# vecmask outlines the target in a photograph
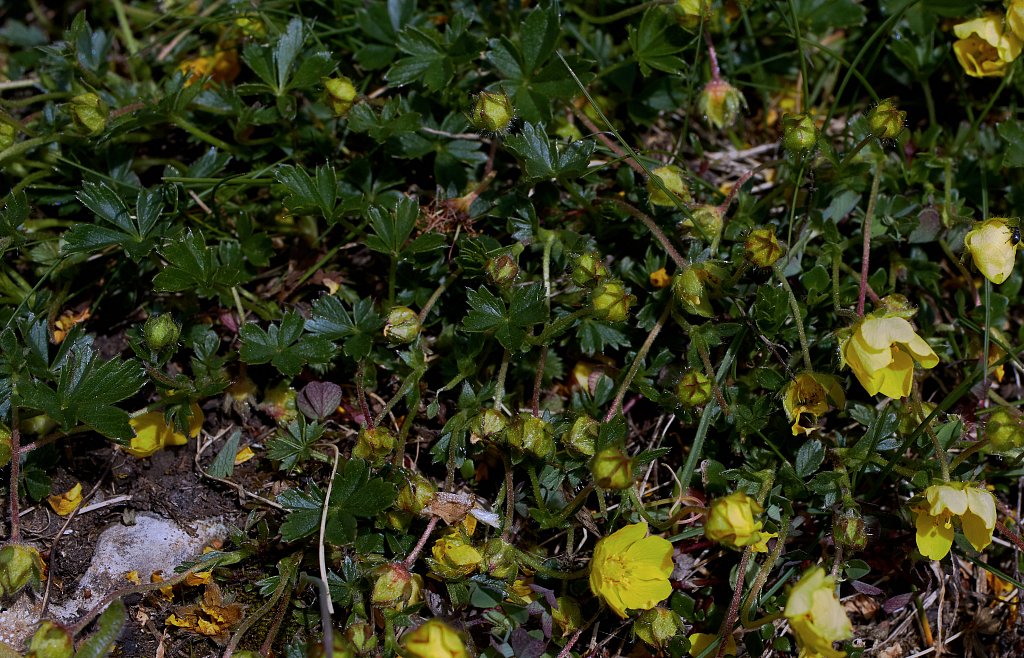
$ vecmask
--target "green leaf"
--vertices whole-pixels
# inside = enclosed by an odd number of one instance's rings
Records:
[[[628,40],[642,73],[645,77],[651,74],[652,69],[676,75],[684,68],[686,62],[678,55],[685,47],[686,36],[669,12],[660,7],[652,7],[644,13],[638,28],[629,27]]]
[[[168,265],[154,277],[154,288],[160,291],[173,292],[191,290],[203,297],[211,297],[232,286],[237,285],[245,280],[244,264],[240,246],[237,242],[222,242],[215,248],[208,246],[200,230],[193,233],[190,229],[185,236],[167,243],[159,253],[168,261]]]
[[[857,26],[863,24],[866,16],[866,8],[856,0],[793,0],[793,8],[797,18],[803,25],[805,29],[815,33],[821,32],[827,29],[834,29]]]
[[[96,623],[96,631],[90,636],[79,644],[75,652],[75,658],[104,658],[109,655],[120,635],[127,619],[127,608],[119,597],[113,601],[100,616]]]
[[[328,362],[335,352],[331,342],[319,336],[303,335],[305,320],[295,311],[285,314],[280,324],[271,324],[266,331],[254,323],[249,323],[240,328],[239,333],[241,344],[240,357],[243,362],[251,364],[270,363],[283,374],[290,377],[296,376],[307,363],[319,364]]]
[[[997,131],[1004,144],[1003,166],[1010,167],[1024,167],[1024,124],[1019,121],[1006,121],[999,124]]]
[[[313,449],[316,442],[320,440],[324,429],[316,422],[307,423],[304,416],[300,416],[292,421],[284,428],[279,428],[272,439],[267,443],[267,455],[270,459],[281,462],[280,466],[281,470],[289,470],[298,464],[312,458],[326,460],[325,456]]]
[[[313,483],[308,492],[298,489],[290,489],[283,492],[277,497],[277,502],[289,512],[280,528],[280,532],[284,541],[291,542],[314,534],[319,527],[323,504],[324,493]]]
[[[206,471],[210,476],[223,479],[229,477],[233,472],[235,456],[237,454],[241,436],[241,430],[235,429],[231,434]]]
[[[295,61],[301,51],[302,46],[305,40],[305,32],[302,19],[295,16],[289,23],[285,31],[279,39],[273,54],[276,76],[276,89],[279,94],[288,87],[289,76]]]
[[[386,210],[376,206],[369,209],[367,213],[372,234],[365,238],[365,244],[371,250],[390,255],[393,259],[402,255],[403,247],[410,237],[415,228],[419,213],[419,206],[416,201],[407,197],[402,197],[393,210]]]
[[[369,354],[373,341],[379,334],[384,321],[376,312],[371,301],[367,299],[357,300],[349,313],[340,298],[330,295],[324,295],[313,304],[310,319],[306,321],[306,329],[309,333],[333,341],[344,340],[344,353],[357,361]]]
[[[575,178],[585,172],[595,145],[592,140],[584,140],[567,143],[553,142],[549,139],[542,124],[525,123],[520,133],[506,138],[506,146],[516,154],[522,162],[524,177],[529,181],[534,181],[564,177]]]
[[[520,44],[522,55],[523,68],[529,72],[536,71],[553,53],[560,32],[559,15],[556,6],[552,5],[545,8],[537,7],[530,13],[522,24],[520,31]]]
[[[794,467],[798,476],[802,478],[806,478],[812,475],[821,465],[824,459],[825,452],[821,442],[817,439],[811,439],[803,444],[799,449],[796,456]]]
[[[454,74],[454,67],[449,57],[441,34],[433,30],[410,27],[402,31],[398,38],[397,45],[407,56],[398,60],[387,73],[388,82],[398,85],[421,82],[430,90],[437,91],[445,87]]]
[[[285,198],[285,204],[292,213],[301,214],[318,213],[331,224],[337,220],[336,211],[339,198],[338,180],[333,166],[325,165],[316,167],[314,176],[310,176],[306,170],[292,165],[282,165],[274,171],[275,178],[290,192]]]

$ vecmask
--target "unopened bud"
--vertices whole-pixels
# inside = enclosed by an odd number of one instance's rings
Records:
[[[688,228],[694,228],[696,234],[712,243],[716,243],[720,239],[724,223],[724,212],[721,207],[709,204],[703,204],[693,209],[690,216],[682,222],[681,226]]]
[[[545,459],[555,451],[555,445],[551,425],[547,421],[528,413],[520,413],[508,428],[506,435],[508,443],[540,459]]]
[[[708,122],[717,129],[721,129],[731,126],[739,116],[740,109],[744,106],[745,102],[741,92],[723,79],[713,79],[706,84],[702,91],[698,100],[699,111],[703,114]]]
[[[26,658],[71,658],[74,654],[74,644],[72,635],[68,630],[51,621],[47,620],[43,622],[33,635],[29,645],[28,651],[25,655]]]
[[[867,119],[871,134],[880,139],[896,139],[904,129],[907,113],[898,109],[895,98],[890,97],[879,101],[877,105],[868,112]]]
[[[591,461],[591,471],[595,479],[595,484],[599,487],[610,490],[621,490],[630,487],[633,483],[633,461],[622,447],[609,447],[597,453]]]
[[[671,639],[680,632],[682,625],[679,615],[665,607],[659,606],[641,613],[634,624],[634,631],[637,637],[650,646],[659,649],[666,647]]]
[[[611,322],[622,322],[628,318],[629,309],[636,300],[634,296],[628,294],[622,282],[617,280],[609,280],[602,282],[595,287],[591,293],[591,303],[594,314],[599,318]]]
[[[27,585],[37,586],[42,579],[45,567],[39,552],[34,548],[20,544],[9,544],[0,549],[0,596],[9,596],[15,594]]]
[[[391,343],[396,344],[409,343],[415,340],[421,331],[422,325],[417,313],[408,307],[400,306],[393,308],[389,311],[383,333],[386,340]]]
[[[70,102],[70,111],[72,119],[78,129],[83,133],[90,136],[96,135],[103,131],[106,126],[108,114],[107,106],[97,94],[89,92],[73,97]]]
[[[763,268],[771,267],[783,254],[783,250],[776,237],[774,230],[770,228],[760,228],[750,231],[744,243],[745,256],[753,265]]]
[[[595,453],[600,424],[594,419],[587,415],[583,415],[576,419],[571,429],[563,436],[563,442],[569,451],[579,456],[592,457]]]
[[[143,327],[143,333],[147,346],[155,352],[176,344],[180,335],[180,328],[171,315],[166,314],[153,315],[148,318]]]
[[[509,286],[516,282],[519,271],[519,267],[513,258],[510,255],[504,254],[495,258],[488,260],[486,267],[487,274],[491,282],[496,286],[504,288]]]
[[[7,123],[0,121],[0,152],[10,147],[15,143],[16,133],[15,127]]]
[[[488,92],[484,91],[477,95],[469,116],[470,122],[476,129],[496,133],[502,133],[506,131],[515,116],[515,110],[511,100],[508,95],[502,92]]]
[[[396,438],[393,432],[387,428],[382,426],[371,428],[363,428],[359,431],[356,444],[351,456],[369,461],[373,466],[378,467],[382,466],[390,456],[395,448]]]
[[[395,609],[400,610],[410,604],[418,602],[422,587],[422,577],[411,573],[407,567],[401,562],[396,562],[383,565],[378,569],[371,596],[371,601],[376,607]]]
[[[483,548],[483,570],[494,578],[507,581],[511,581],[517,576],[519,567],[515,550],[512,545],[500,538],[496,537],[487,541]]]
[[[683,374],[676,388],[677,399],[683,406],[692,407],[704,405],[712,398],[712,382],[708,376],[697,370],[689,370]]]
[[[607,267],[603,262],[598,254],[591,252],[577,255],[572,271],[571,276],[573,283],[580,287],[592,287],[605,278],[609,277],[609,271]]]
[[[782,118],[783,131],[783,148],[791,155],[796,157],[807,153],[817,145],[818,135],[818,130],[812,118],[806,114],[792,114],[787,113]]]
[[[647,181],[646,187],[649,195],[649,202],[654,206],[674,207],[680,202],[686,204],[691,203],[692,197],[683,176],[683,172],[678,166],[668,165],[651,170],[652,177]],[[655,178],[660,180],[667,192],[662,190],[656,183]]]
[[[713,18],[715,12],[714,11],[711,0],[677,0],[675,4],[675,10],[677,21],[681,27],[691,31],[700,25],[702,21]]]
[[[399,490],[395,503],[394,508],[387,513],[388,519],[393,527],[397,529],[406,529],[413,519],[430,501],[436,491],[436,487],[429,479],[418,473],[412,473],[407,476],[405,482]]]
[[[492,408],[481,411],[477,418],[475,428],[479,436],[485,439],[494,439],[503,432],[505,431],[508,425],[508,419],[501,411]]]
[[[354,104],[358,96],[358,91],[350,78],[343,76],[336,78],[329,78],[324,80],[324,85],[326,93],[326,99],[334,114],[339,117],[345,116],[350,110]]]
[[[985,437],[988,441],[986,448],[986,452],[1001,453],[1011,452],[1024,448],[1024,425],[1020,416],[1003,407],[996,407],[986,420],[985,429]]]
[[[865,523],[859,511],[854,507],[850,507],[836,512],[833,521],[833,530],[834,540],[837,546],[844,548],[848,551],[859,551],[865,548],[867,541],[867,535],[865,531]]]
[[[264,37],[266,33],[266,28],[264,22],[257,16],[243,16],[235,19],[234,23],[246,36],[258,38]]]
[[[474,547],[463,537],[457,533],[453,533],[436,541],[432,548],[433,559],[428,561],[433,572],[445,580],[459,580],[468,576],[477,570],[483,562],[483,557],[478,550]]]
[[[358,655],[355,648],[346,636],[336,630],[332,635],[332,653],[335,658],[354,658]],[[327,654],[322,642],[318,642],[309,645],[305,653],[306,658],[325,658]]]
[[[346,626],[344,636],[350,643],[355,655],[362,656],[372,655],[376,654],[376,649],[378,645],[378,639],[375,633],[373,624],[367,621],[362,620],[358,620],[354,623],[350,623]]]

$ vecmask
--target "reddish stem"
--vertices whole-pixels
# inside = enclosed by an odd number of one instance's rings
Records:
[[[19,421],[16,406],[12,404],[11,453],[12,457],[10,463],[10,476],[9,503],[11,518],[11,529],[10,542],[15,543],[20,541],[19,493],[18,488],[20,473],[20,436]]]
[[[738,569],[737,584],[726,616],[720,629],[718,634],[719,640],[719,646],[716,654],[716,658],[722,658],[726,647],[726,639],[732,632],[737,618],[745,582],[747,565],[752,551],[750,547],[744,549]]]
[[[439,517],[432,516],[426,528],[413,549],[403,562],[404,566],[408,569],[414,565],[419,555],[423,549],[429,537],[436,526]]]
[[[721,78],[719,65],[716,51],[710,34],[706,29],[703,33],[707,45],[711,67],[711,75],[712,81],[719,81]]]

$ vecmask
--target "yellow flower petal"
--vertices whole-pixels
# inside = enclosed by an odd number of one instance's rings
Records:
[[[82,487],[81,483],[77,483],[67,491],[63,493],[49,496],[47,500],[53,510],[60,516],[68,516],[82,503]]]
[[[1001,284],[1008,278],[1014,268],[1017,245],[1011,241],[1011,230],[1005,218],[991,218],[968,232],[964,239],[965,246],[970,254],[975,265],[982,274],[993,283]]]
[[[930,515],[927,509],[918,509],[915,521],[916,531],[916,541],[919,552],[928,559],[941,560],[947,555],[952,545],[954,533],[949,517],[935,517]]]
[[[942,484],[929,486],[925,492],[925,496],[930,506],[929,513],[933,516],[940,516],[948,512],[955,515],[962,515],[968,508],[968,498],[962,486],[958,487],[950,484]]]
[[[938,364],[939,359],[927,342],[918,335],[906,319],[896,316],[869,316],[855,325],[852,334],[842,346],[843,359],[869,394],[874,395],[880,392],[889,397],[897,398],[908,396],[911,387],[915,359],[925,368],[931,368]]]
[[[831,577],[827,576],[821,567],[813,567],[805,573],[790,592],[784,610],[784,614],[797,637],[797,643],[800,649],[800,655],[804,657],[821,656],[828,658],[842,658],[846,653],[833,649],[833,643],[853,637],[852,626],[834,592],[835,583]]]
[[[627,615],[627,609],[651,609],[671,594],[672,588],[669,579],[673,568],[671,543],[659,536],[646,537],[647,523],[637,523],[623,528],[601,540],[596,544],[590,567],[590,585],[593,592],[598,596],[617,614],[624,619]]]

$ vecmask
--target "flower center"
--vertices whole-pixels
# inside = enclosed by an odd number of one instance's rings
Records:
[[[630,570],[626,561],[623,555],[618,554],[609,557],[606,561],[602,570],[604,579],[612,583],[625,587],[629,587],[630,577]]]

